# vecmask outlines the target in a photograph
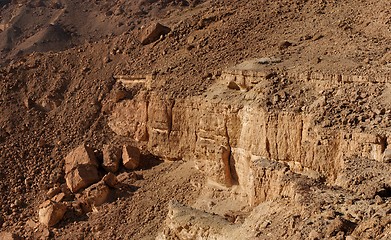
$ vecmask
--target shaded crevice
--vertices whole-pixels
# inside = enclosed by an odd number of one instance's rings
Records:
[[[167,120],[167,125],[168,137],[169,139],[172,130],[173,120],[173,116],[172,111],[175,104],[175,100],[169,100],[168,105],[166,108]]]
[[[389,186],[384,186],[383,188],[375,193],[375,195],[377,195],[382,198],[387,198],[391,197],[391,187]]]
[[[223,147],[222,158],[224,165],[225,174],[226,182],[228,186],[237,185],[238,183],[238,176],[236,171],[235,162],[231,150],[231,144],[229,135],[228,131],[227,120],[226,118],[224,124],[225,132],[225,136],[227,140],[227,147]]]

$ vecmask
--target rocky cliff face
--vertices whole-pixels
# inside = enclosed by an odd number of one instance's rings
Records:
[[[359,129],[348,130],[343,128],[335,129],[325,127],[316,122],[316,114],[323,108],[319,102],[322,97],[309,102],[300,108],[290,108],[277,112],[263,103],[267,101],[267,91],[261,87],[266,82],[272,82],[271,73],[265,74],[263,72],[250,74],[244,71],[235,70],[235,73],[225,72],[206,94],[182,99],[172,99],[162,96],[156,91],[142,91],[133,99],[119,102],[113,112],[109,125],[115,133],[132,138],[153,154],[167,160],[196,160],[199,169],[207,175],[212,182],[223,187],[238,185],[239,192],[243,194],[251,206],[284,192],[282,185],[278,192],[275,187],[288,170],[316,179],[324,179],[331,184],[338,184],[336,180],[344,167],[345,160],[356,156],[381,161],[388,143],[386,134],[372,133],[365,133]],[[287,165],[285,170],[265,170],[264,161],[282,162]],[[242,91],[228,88],[233,82],[241,86]],[[305,82],[301,85],[307,84],[314,89],[317,82],[311,83]]]

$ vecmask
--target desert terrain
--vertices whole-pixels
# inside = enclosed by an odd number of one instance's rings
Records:
[[[391,2],[387,0],[373,1],[278,0],[274,1],[190,0],[81,1],[77,0],[0,0],[0,239],[313,239],[391,239]]]

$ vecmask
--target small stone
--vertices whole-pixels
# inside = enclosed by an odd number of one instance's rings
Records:
[[[30,219],[26,221],[26,226],[31,229],[34,229],[38,227],[38,223],[34,221],[31,219]]]
[[[351,232],[352,229],[354,229],[355,225],[354,223],[342,218],[343,217],[337,216],[330,224],[326,230],[326,235],[329,237],[335,236],[341,232],[347,233]]]
[[[103,150],[103,163],[102,165],[103,167],[106,171],[114,173],[118,171],[121,158],[121,149],[111,145],[104,145]]]
[[[283,41],[279,44],[279,49],[282,50],[287,48],[293,45],[293,43],[289,41],[285,41],[287,40]]]
[[[153,23],[148,27],[143,30],[141,34],[140,40],[142,45],[146,45],[156,41],[162,36],[168,34],[171,30],[170,28],[163,25],[159,23]]]
[[[380,205],[384,203],[384,200],[378,195],[376,195],[375,198],[375,203],[378,205]]]
[[[38,142],[38,147],[40,147],[41,148],[46,146],[46,142],[45,139],[41,138],[40,138]]]
[[[126,91],[122,90],[118,90],[114,93],[113,102],[116,103],[126,98],[128,94]]]
[[[34,105],[34,101],[32,99],[28,98],[26,98],[25,100],[24,98],[23,104],[24,102],[24,106],[28,109],[31,109]]]
[[[346,236],[345,240],[356,240],[356,238],[352,236]]]
[[[109,173],[102,178],[102,179],[109,187],[116,188],[119,186],[119,182],[116,176],[112,173]]]
[[[336,216],[336,212],[333,210],[328,210],[324,212],[324,217],[328,219],[334,219]]]
[[[61,221],[65,213],[67,208],[64,204],[51,201],[52,200],[47,200],[41,205],[38,213],[39,215],[39,222],[44,225],[48,227],[54,226],[56,224],[60,221]]]
[[[129,146],[124,145],[123,148],[122,156],[123,162],[124,167],[130,170],[133,170],[139,167],[140,161],[140,152],[138,148],[137,147]]]
[[[230,81],[228,85],[228,88],[231,89],[236,90],[240,90],[240,88],[234,81]]]
[[[309,233],[308,238],[310,240],[319,240],[323,239],[323,238],[322,234],[315,230],[313,230]]]
[[[390,163],[391,161],[391,149],[387,148],[387,150],[386,148],[383,154],[382,161],[385,163]]]
[[[97,183],[93,185],[92,185],[83,191],[81,198],[79,199],[82,207],[85,212],[91,212],[94,207],[96,207],[100,206],[104,203],[107,202],[108,198],[110,195],[110,190],[106,184],[102,181],[101,181]]]
[[[48,198],[52,198],[53,197],[59,193],[61,192],[61,188],[59,187],[52,187],[54,188],[50,188],[47,192],[46,194]]]
[[[55,202],[62,202],[65,197],[65,193],[60,193],[51,198],[52,201]]]
[[[273,104],[275,104],[279,102],[280,98],[281,97],[277,94],[273,96]]]

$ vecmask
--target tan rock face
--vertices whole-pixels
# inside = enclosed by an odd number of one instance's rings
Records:
[[[254,196],[252,187],[257,185],[256,179],[248,177],[253,170],[252,160],[257,159],[269,159],[287,162],[300,172],[306,170],[314,176],[324,176],[331,182],[335,181],[344,165],[344,159],[356,156],[382,161],[384,149],[384,140],[375,134],[369,134],[357,132],[349,133],[344,130],[325,130],[321,126],[315,125],[313,115],[308,113],[291,111],[269,112],[253,102],[243,102],[241,95],[227,99],[221,98],[217,99],[201,97],[191,97],[184,99],[168,99],[153,91],[148,97],[142,93],[131,100],[127,100],[117,104],[111,117],[109,125],[113,131],[120,135],[127,136],[136,139],[140,131],[149,138],[143,143],[151,153],[164,159],[173,159],[196,160],[198,168],[208,176],[209,180],[227,186],[234,184],[242,186],[242,190],[249,198],[249,202],[258,202],[263,196]],[[242,94],[252,95],[250,91]]]
[[[48,227],[54,226],[56,224],[62,219],[67,209],[65,205],[61,203],[55,202],[48,200],[41,204],[38,214],[39,214],[39,222],[44,225]]]
[[[123,146],[122,158],[124,167],[130,170],[133,170],[139,167],[140,163],[140,152],[138,148],[131,146],[125,146],[127,145]]]
[[[100,180],[97,169],[98,163],[95,157],[94,153],[92,149],[84,145],[81,145],[75,149],[68,154],[65,159],[65,177],[66,183],[68,187],[72,192],[76,192],[83,188],[87,187],[92,184],[97,182]]]
[[[102,165],[103,167],[106,171],[114,173],[118,171],[121,158],[121,149],[111,145],[104,145],[103,150],[103,163]]]

